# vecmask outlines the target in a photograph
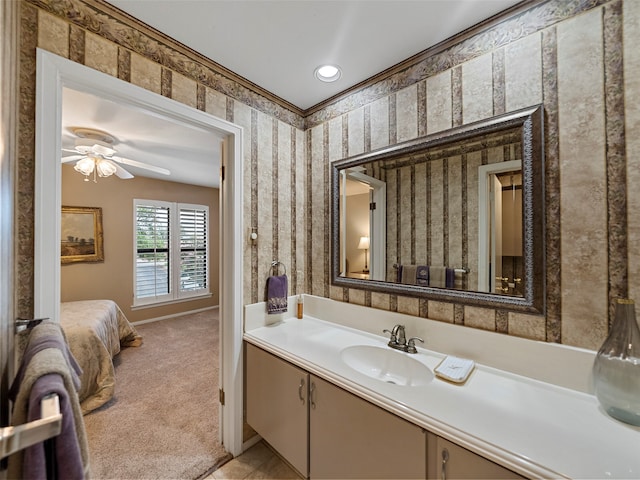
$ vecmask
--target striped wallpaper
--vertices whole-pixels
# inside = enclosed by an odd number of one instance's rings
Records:
[[[434,55],[371,88],[365,88],[308,117],[311,164],[333,162],[363,152],[539,103],[544,103],[546,154],[546,316],[537,316],[329,286],[331,298],[443,320],[504,333],[597,349],[604,339],[611,317],[610,306],[614,297],[640,294],[640,253],[626,235],[638,237],[637,221],[626,203],[636,195],[626,189],[627,175],[636,175],[629,165],[625,149],[635,141],[625,134],[625,126],[637,119],[638,82],[624,73],[629,70],[638,73],[638,55],[631,47],[638,39],[639,5],[630,1],[577,2],[547,1],[530,8],[527,12]],[[465,238],[474,227],[468,214],[461,214],[462,202],[442,203],[443,228],[436,242],[430,246],[431,254],[444,259],[444,238]],[[431,163],[431,175],[440,171],[449,181],[432,186],[430,195],[445,199],[467,175],[456,162]],[[312,277],[324,276],[325,282],[312,283],[312,293],[325,296],[329,279],[328,261],[311,264]],[[312,217],[328,217],[328,197],[317,189],[312,199]],[[328,219],[321,230],[310,228],[310,249],[321,248],[329,231]],[[448,251],[451,260],[470,261],[475,253],[461,245]],[[401,86],[385,96],[371,97],[390,84]],[[452,222],[453,215],[452,208],[464,221]],[[411,248],[412,242],[399,242],[401,248]],[[414,190],[410,198],[425,195]],[[426,218],[430,213],[424,210],[419,217]]]
[[[33,163],[35,91],[35,47],[39,47],[242,125],[244,129],[244,238],[244,303],[262,300],[272,259],[286,264],[292,293],[303,292],[519,336],[592,348],[600,346],[609,328],[611,299],[620,296],[640,297],[640,189],[626,187],[640,181],[640,136],[625,134],[640,127],[640,2],[629,0],[544,0],[500,23],[462,37],[457,43],[428,51],[417,60],[310,111],[301,113],[251,86],[161,34],[120,13],[102,0],[21,0],[19,158],[17,169],[17,238],[18,315],[33,313]],[[538,316],[332,286],[330,282],[329,166],[333,161],[538,103],[544,103],[546,154],[546,315]],[[412,202],[419,218],[442,217],[442,233],[430,246],[431,256],[444,256],[444,239],[468,238],[473,228],[469,202],[442,202],[442,213],[429,212],[419,197],[424,194],[416,184]],[[468,153],[466,161],[453,159],[413,168],[415,178],[421,168],[446,174],[447,182],[431,185],[430,195],[445,198],[460,190],[454,185],[467,179],[467,197],[470,193],[469,166],[480,161]],[[471,262],[473,248],[463,243],[447,251],[451,261]],[[260,239],[254,244],[248,239],[253,227]],[[454,214],[468,221],[453,222]]]

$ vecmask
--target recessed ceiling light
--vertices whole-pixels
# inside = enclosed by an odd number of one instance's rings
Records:
[[[314,70],[314,76],[321,81],[326,82],[333,82],[338,80],[341,76],[341,71],[339,67],[334,65],[321,65]]]

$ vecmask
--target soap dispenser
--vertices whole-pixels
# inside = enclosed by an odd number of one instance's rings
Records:
[[[303,300],[302,295],[298,295],[297,302],[297,317],[298,319],[302,319],[303,317]]]

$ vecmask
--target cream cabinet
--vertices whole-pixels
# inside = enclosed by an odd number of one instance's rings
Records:
[[[246,344],[246,419],[248,424],[291,464],[301,475],[308,476],[308,411],[307,404],[309,373],[250,344]]]
[[[419,478],[426,479],[426,433],[423,429],[396,416],[322,379],[311,375],[309,400],[310,416],[310,478],[380,478],[384,479]]]
[[[525,478],[509,470],[436,435],[428,433],[428,479],[434,480],[472,479],[476,480],[485,479],[521,479]]]
[[[281,359],[250,344],[246,344],[246,422],[302,475],[312,478],[426,478],[426,431],[327,382]]]
[[[421,428],[251,344],[246,343],[246,418],[249,425],[303,476],[313,479],[334,478],[387,478],[471,479],[518,479],[523,477],[436,435],[427,432]]]

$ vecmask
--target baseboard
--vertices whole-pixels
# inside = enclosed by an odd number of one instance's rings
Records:
[[[182,316],[187,315],[194,314],[210,310],[219,309],[219,304],[214,306],[208,307],[182,312],[177,313],[154,318],[131,322],[133,326],[165,320],[171,319]]]
[[[242,449],[243,452],[247,451],[250,448],[258,443],[262,440],[262,437],[257,434],[255,435],[249,439],[243,442]]]

